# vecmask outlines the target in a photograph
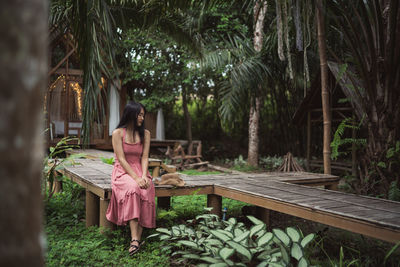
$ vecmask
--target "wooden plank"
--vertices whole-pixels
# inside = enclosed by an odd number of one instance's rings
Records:
[[[196,187],[188,188],[184,187],[182,188],[178,188],[170,186],[160,187],[156,186],[155,191],[157,197],[175,196],[179,196],[197,194],[197,195],[212,194],[214,191],[213,186]]]
[[[322,211],[315,210],[297,205],[294,205],[259,196],[249,193],[226,188],[219,186],[214,187],[215,194],[251,204],[284,213],[317,222],[343,229],[358,233],[379,239],[394,243],[400,242],[400,228],[392,229],[379,225],[374,224],[364,221],[346,217]]]

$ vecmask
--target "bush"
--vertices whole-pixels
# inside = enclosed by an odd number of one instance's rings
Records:
[[[305,248],[314,238],[316,234],[310,234],[303,238],[302,233],[293,227],[289,227],[284,231],[280,229],[273,229],[271,233],[266,230],[266,225],[261,221],[252,216],[246,216],[252,221],[253,226],[249,229],[241,222],[232,217],[227,221],[221,221],[218,216],[211,214],[204,214],[196,217],[196,220],[187,220],[188,225],[182,224],[173,226],[169,229],[165,228],[156,228],[157,233],[150,236],[147,238],[158,237],[160,241],[166,241],[167,245],[163,247],[163,250],[170,254],[179,258],[177,262],[193,261],[200,266],[245,266],[258,264],[258,266],[290,266],[295,263],[298,266],[307,266],[310,264],[305,252]]]

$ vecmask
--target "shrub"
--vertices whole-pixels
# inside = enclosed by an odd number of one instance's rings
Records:
[[[254,225],[249,229],[242,223],[233,218],[226,221],[221,221],[217,215],[209,214],[198,215],[195,220],[187,220],[188,225],[182,224],[173,226],[169,229],[165,228],[157,228],[155,233],[147,238],[157,237],[162,241],[168,241],[168,244],[162,249],[173,256],[177,256],[180,262],[191,260],[200,264],[197,266],[245,266],[258,264],[258,266],[290,266],[294,264],[298,266],[309,266],[309,261],[305,254],[305,248],[314,238],[316,234],[310,234],[303,238],[302,233],[293,227],[289,227],[284,231],[280,229],[273,229],[271,233],[266,230],[266,225],[261,221],[252,216],[246,216]]]

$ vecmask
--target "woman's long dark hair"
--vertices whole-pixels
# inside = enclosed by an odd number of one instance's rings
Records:
[[[142,108],[143,108],[145,114],[146,113],[146,109],[145,108],[141,103],[137,103],[132,101],[129,101],[125,107],[120,121],[117,127],[118,128],[127,128],[125,129],[131,128],[133,129],[132,136],[136,130],[137,131],[139,132],[140,139],[142,143],[144,139],[144,120],[140,127],[137,124],[137,119],[139,114]]]

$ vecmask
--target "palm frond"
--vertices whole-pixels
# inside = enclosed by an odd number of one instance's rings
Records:
[[[221,100],[220,112],[222,120],[229,121],[236,112],[240,109],[242,101],[246,96],[256,96],[258,92],[258,85],[265,83],[265,80],[269,73],[269,69],[263,62],[263,51],[259,52],[254,50],[251,39],[241,38],[236,36],[225,41],[224,49],[220,49],[213,51],[204,54],[201,63],[203,69],[209,68],[226,72],[226,77],[220,84],[221,90],[219,91]]]

